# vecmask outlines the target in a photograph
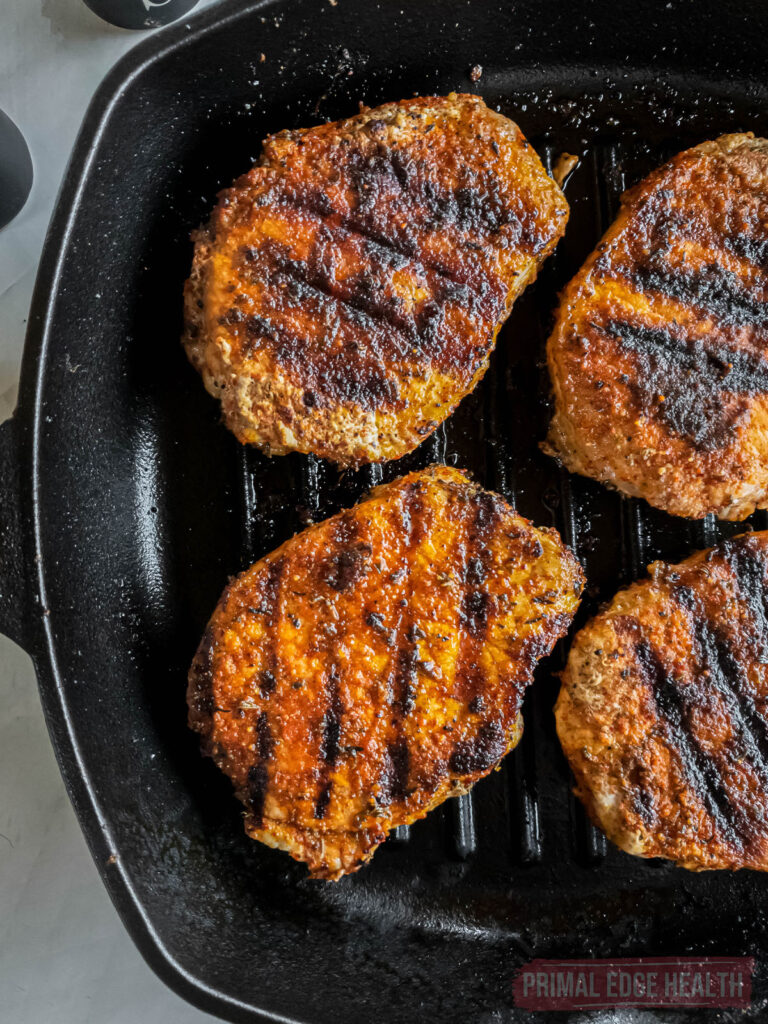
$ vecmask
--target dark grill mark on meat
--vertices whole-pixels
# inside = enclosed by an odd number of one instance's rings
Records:
[[[481,724],[475,737],[461,741],[455,748],[449,760],[449,767],[452,772],[458,775],[467,775],[486,770],[490,768],[502,758],[508,745],[508,740],[499,724],[493,721],[489,721]]]
[[[755,238],[745,234],[736,234],[723,239],[723,245],[727,250],[767,271],[768,269],[768,237]]]
[[[238,318],[227,323],[245,322],[250,339],[267,338],[286,370],[296,372],[299,346],[304,345],[300,364],[306,373],[311,363],[318,363],[318,372],[327,393],[331,381],[336,389],[342,386],[342,379],[328,376],[328,366],[334,363],[332,346],[299,336],[282,324],[282,317],[298,308],[315,316],[331,336],[341,323],[366,334],[366,352],[344,352],[343,373],[358,380],[358,390],[380,389],[381,383],[372,383],[376,377],[387,378],[381,369],[395,362],[418,360],[436,368],[461,367],[469,377],[476,371],[486,351],[480,343],[468,354],[466,339],[445,323],[446,309],[456,308],[475,320],[480,341],[485,327],[490,341],[494,327],[506,308],[507,290],[501,280],[485,280],[469,285],[439,276],[424,267],[427,289],[432,298],[407,311],[390,277],[375,263],[355,275],[337,281],[335,264],[338,257],[335,245],[345,246],[343,238],[337,243],[338,228],[322,225],[306,261],[293,258],[288,245],[266,238],[258,247],[246,246],[241,250],[242,271],[249,279],[269,285],[264,300],[272,317],[259,316],[247,319],[241,310],[231,311]],[[396,393],[382,396],[395,402]],[[369,383],[362,387],[366,373]]]
[[[290,347],[300,344],[302,339],[297,335],[290,332],[285,328],[262,316],[256,314],[247,317],[245,321],[246,340],[244,346],[247,355],[252,355],[260,348],[264,338],[274,343],[279,343],[284,347]]]
[[[387,806],[406,797],[410,770],[410,752],[406,741],[402,737],[388,746],[385,756],[382,770],[379,780],[379,791],[377,802],[382,806]]]
[[[465,699],[470,703],[482,683],[479,659],[485,638],[491,606],[491,599],[485,586],[491,554],[484,542],[491,536],[499,518],[497,500],[491,493],[481,493],[477,498],[472,525],[467,529],[466,543],[466,559],[462,574],[464,589],[459,611],[459,619],[462,632],[456,671],[457,682]]]
[[[259,675],[259,689],[262,697],[266,697],[273,693],[276,688],[277,682],[274,672],[271,670],[262,670]]]
[[[472,638],[481,638],[486,628],[490,602],[488,593],[480,590],[471,590],[464,595],[461,612],[462,624]]]
[[[330,769],[336,765],[339,753],[343,717],[345,710],[340,697],[340,679],[338,666],[334,665],[326,676],[324,684],[326,707],[321,726],[321,737],[318,756],[322,764],[319,793],[315,806],[315,817],[320,820],[325,816],[330,802],[333,784],[328,774]],[[371,552],[370,545],[357,541],[359,524],[352,514],[341,514],[335,529],[334,546],[340,549],[330,560],[325,579],[334,590],[345,593],[364,575]],[[334,643],[341,643],[344,637],[328,635],[323,644],[327,654],[331,653]]]
[[[419,247],[415,239],[407,234],[396,238],[387,233],[387,228],[376,230],[359,219],[343,215],[339,212],[330,210],[328,198],[320,193],[312,192],[297,193],[289,191],[291,204],[298,209],[324,217],[332,215],[334,224],[346,231],[356,234],[365,239],[380,260],[385,259],[392,262],[392,266],[405,265],[405,261],[414,261],[421,267],[451,281],[460,281],[454,268],[446,265],[435,259],[428,259],[419,253]]]
[[[245,356],[252,356],[265,347],[288,375],[296,379],[298,385],[313,392],[315,407],[322,408],[340,401],[352,403],[367,411],[382,408],[398,408],[400,401],[397,382],[387,377],[386,367],[376,353],[373,345],[364,352],[357,344],[335,348],[329,343],[335,327],[329,323],[329,335],[324,346],[320,347],[309,342],[305,337],[266,317],[253,315],[246,320],[243,348]]]
[[[711,450],[730,442],[735,425],[746,409],[739,396],[768,393],[768,365],[757,355],[694,338],[690,343],[668,331],[613,320],[606,323],[604,329],[620,347],[630,351],[637,357],[637,367],[631,386],[641,407],[646,414],[662,420],[673,434],[688,440],[701,450]]]
[[[316,802],[314,814],[316,819],[322,820],[325,816],[329,807],[332,787],[332,782],[329,780],[323,784]]]
[[[340,698],[338,669],[334,667],[329,674],[326,686],[326,691],[328,702],[328,707],[323,720],[320,756],[329,766],[335,766],[338,757],[342,718],[344,711]]]
[[[262,688],[267,677],[271,680],[267,687],[273,684],[273,689],[277,686],[278,666],[278,640],[276,628],[279,618],[282,578],[285,566],[284,558],[279,558],[269,563],[262,592],[262,603],[259,611],[263,614],[267,632],[266,645],[266,660],[268,667],[261,675],[259,682]],[[255,824],[259,827],[262,823],[264,803],[268,782],[267,762],[272,758],[274,744],[266,711],[261,711],[257,719],[255,728],[256,736],[255,760],[248,773],[248,802]]]
[[[255,729],[256,741],[256,761],[248,770],[248,802],[255,825],[259,828],[263,822],[263,818],[265,799],[268,786],[268,763],[274,753],[274,745],[266,712],[262,711],[258,716]]]
[[[291,258],[288,245],[265,239],[258,248],[248,247],[249,276],[254,280],[267,282],[274,291],[275,296],[285,295],[290,301],[285,308],[311,303],[314,308],[321,310],[326,306],[328,319],[334,319],[341,314],[354,322],[358,322],[368,333],[376,336],[379,346],[385,345],[387,358],[404,358],[417,339],[414,321],[401,313],[394,301],[373,295],[369,277],[348,279],[338,283],[333,274],[333,267],[324,262],[315,245],[308,261]]]
[[[318,310],[327,304],[330,318],[338,316],[340,311],[349,319],[362,325],[369,334],[376,336],[378,346],[386,358],[405,358],[410,352],[438,365],[444,355],[445,345],[439,337],[429,337],[424,316],[416,306],[416,314],[406,311],[385,263],[370,261],[360,273],[337,280],[335,263],[351,240],[338,237],[338,232],[324,227],[318,233],[307,260],[292,258],[289,245],[266,239],[257,247],[243,247],[243,258],[247,263],[247,276],[256,281],[267,282],[281,294],[286,294],[294,306],[311,301]],[[411,260],[417,280],[425,282],[436,306],[450,304],[461,308],[469,315],[495,323],[505,306],[506,289],[499,284],[495,288],[485,281],[474,287],[437,275],[416,260]],[[245,313],[234,309],[228,323],[237,323],[245,319]]]
[[[657,823],[658,817],[654,797],[649,786],[648,772],[646,766],[636,761],[630,769],[629,776],[632,803],[634,812],[647,827],[654,827]]]
[[[659,716],[666,728],[671,747],[676,755],[683,779],[706,809],[722,839],[738,848],[742,845],[734,821],[734,816],[727,791],[714,763],[699,746],[690,729],[688,697],[669,674],[655,649],[647,641],[639,640],[634,645],[636,661],[645,682],[650,686]]]
[[[380,144],[372,154],[364,154],[358,150],[350,151],[347,169],[357,204],[356,212],[364,225],[386,230],[386,221],[383,225],[380,210],[390,213],[387,197],[398,197],[400,204],[407,205],[418,227],[428,230],[440,231],[452,226],[460,231],[479,235],[496,234],[503,226],[513,227],[511,234],[514,243],[530,247],[535,252],[540,241],[536,233],[535,210],[524,226],[509,205],[509,199],[501,192],[499,180],[491,175],[482,180],[474,174],[464,186],[449,190],[429,178],[430,167],[422,162],[405,158],[398,150]]]
[[[354,587],[369,572],[372,549],[370,544],[357,540],[357,526],[353,515],[342,515],[336,530],[334,554],[325,562],[321,569],[321,579],[336,592],[345,593]]]
[[[326,679],[325,688],[327,704],[322,726],[319,756],[324,764],[319,795],[316,800],[315,816],[318,820],[324,818],[330,803],[333,785],[332,780],[328,778],[328,768],[335,766],[339,755],[342,720],[345,711],[340,698],[338,668],[334,665]]]
[[[345,592],[351,589],[367,572],[372,549],[370,545],[365,543],[359,543],[350,546],[331,557],[325,580],[331,588],[339,592]]]
[[[723,556],[733,573],[739,597],[744,607],[748,610],[751,621],[752,631],[746,642],[746,648],[753,660],[763,664],[768,663],[768,616],[766,612],[766,564],[761,556],[761,547],[755,548],[754,542],[749,536],[732,539],[724,543],[721,548]]]
[[[413,709],[417,693],[419,652],[417,644],[421,631],[416,629],[412,620],[412,589],[409,571],[406,580],[403,612],[392,639],[398,638],[398,645],[392,654],[391,665],[390,694],[394,737],[383,760],[379,781],[382,802],[391,802],[404,794],[410,767],[410,756],[404,720]],[[413,556],[425,533],[425,519],[420,488],[413,484],[402,494],[398,528],[406,538],[403,557],[408,566],[413,565]]]
[[[263,601],[259,611],[266,616],[266,624],[271,627],[276,624],[276,617],[279,610],[279,603],[282,577],[285,566],[284,558],[280,557],[275,559],[268,564],[267,575],[263,591]]]
[[[766,612],[766,587],[765,582],[766,564],[762,556],[762,550],[748,535],[727,541],[720,547],[724,559],[732,571],[741,605],[748,613],[748,623],[740,623],[741,628],[728,653],[736,663],[733,673],[727,677],[736,684],[743,711],[764,763],[768,765],[768,723],[755,704],[754,692],[749,679],[749,663],[768,664],[768,616]]]
[[[403,718],[410,713],[414,706],[418,679],[417,667],[419,658],[417,642],[412,620],[410,575],[408,578],[405,610],[401,620],[399,634],[402,639],[394,657],[393,706]],[[424,535],[423,508],[418,489],[412,486],[404,497],[401,509],[401,522],[403,531],[408,535],[404,557],[409,566],[413,564],[413,554]],[[401,723],[399,727],[402,735]]]
[[[415,701],[416,686],[418,679],[417,669],[418,659],[418,653],[415,643],[406,641],[405,645],[398,650],[394,706],[400,711],[401,715],[406,716],[412,711]]]
[[[708,264],[694,271],[675,268],[668,265],[663,253],[643,264],[634,265],[627,278],[639,292],[655,291],[702,310],[723,325],[763,327],[768,323],[768,304],[762,299],[755,297],[745,290],[740,278],[732,272],[715,264]]]
[[[768,786],[768,738],[765,723],[757,713],[748,691],[744,665],[739,658],[739,647],[730,645],[722,630],[708,621],[700,600],[691,588],[677,585],[671,592],[675,601],[687,613],[700,669],[708,671],[708,682],[720,697],[727,711],[736,740],[736,747],[730,751],[732,759],[745,759],[762,782],[762,786]]]

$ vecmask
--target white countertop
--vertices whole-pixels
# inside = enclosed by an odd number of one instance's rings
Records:
[[[0,636],[0,699],[4,713],[0,728],[0,1019],[19,1024],[196,1024],[215,1019],[188,1006],[160,982],[142,960],[122,926],[97,873],[64,790],[45,727],[30,659],[12,642]],[[117,58],[147,34],[115,30],[93,15],[80,0],[0,0],[0,106],[20,127],[30,147],[35,167],[35,186],[26,207],[13,223],[0,232],[0,420],[7,418],[14,408],[27,314],[43,238],[66,163],[85,110],[96,87]],[[213,0],[200,0],[199,10]]]

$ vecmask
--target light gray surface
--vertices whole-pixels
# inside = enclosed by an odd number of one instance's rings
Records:
[[[0,1021],[18,1024],[197,1024],[215,1019],[192,1008],[164,987],[143,961],[123,929],[94,867],[62,784],[47,735],[30,659],[10,641],[0,636],[0,910]],[[0,419],[6,419],[14,407],[27,313],[42,243],[60,181],[85,108],[98,83],[117,58],[146,34],[114,30],[88,11],[81,0],[0,0],[0,105],[22,129],[32,152],[36,178],[30,201],[16,220],[0,233]],[[200,0],[199,10],[212,0]]]

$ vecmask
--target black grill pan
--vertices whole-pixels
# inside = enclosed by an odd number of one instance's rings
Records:
[[[543,667],[525,704],[525,739],[499,772],[386,843],[366,869],[336,885],[308,882],[300,865],[246,838],[229,784],[199,752],[185,724],[185,676],[196,642],[227,578],[307,523],[354,502],[374,483],[437,460],[466,467],[537,523],[557,526],[586,565],[590,584],[579,622],[655,557],[678,558],[741,528],[714,522],[685,523],[563,472],[537,449],[549,414],[543,347],[557,295],[614,214],[620,192],[678,149],[730,130],[768,131],[768,8],[761,0],[615,3],[322,0],[252,3],[230,0],[142,42],[107,77],[86,118],[48,235],[31,313],[18,412],[0,431],[0,623],[34,657],[49,728],[69,791],[105,884],[136,943],[159,974],[185,998],[232,1021],[510,1023],[538,1018],[513,1006],[512,983],[516,967],[531,958],[687,954],[756,956],[753,1010],[721,1012],[716,1020],[768,1019],[768,879],[753,872],[695,874],[627,856],[606,845],[573,800],[551,713],[564,647]],[[573,210],[565,240],[512,313],[483,383],[434,436],[401,462],[345,475],[310,457],[266,458],[235,443],[179,347],[181,287],[192,255],[187,233],[207,215],[217,190],[249,166],[267,132],[349,114],[358,105],[453,89],[476,92],[519,122],[549,166],[565,150],[582,158],[565,187]],[[654,1021],[715,1019],[701,1011],[659,1012]]]

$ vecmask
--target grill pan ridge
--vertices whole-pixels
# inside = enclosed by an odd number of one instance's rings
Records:
[[[1,499],[0,623],[34,658],[53,744],[91,850],[116,906],[147,960],[183,997],[232,1021],[282,1020],[357,1024],[362,1019],[506,1022],[542,1019],[512,1005],[515,969],[533,957],[660,955],[752,955],[758,958],[751,1011],[723,1011],[717,1020],[764,1020],[768,998],[768,878],[752,872],[692,874],[663,863],[632,858],[609,846],[575,800],[551,715],[567,642],[542,666],[524,704],[524,739],[498,772],[410,828],[400,828],[363,871],[334,885],[306,881],[303,866],[246,838],[228,782],[201,756],[185,724],[185,673],[200,634],[226,579],[306,525],[355,502],[372,486],[435,461],[462,466],[539,525],[555,525],[586,567],[589,587],[576,625],[657,557],[673,560],[745,529],[742,524],[681,521],[566,472],[539,451],[550,410],[543,348],[558,295],[616,213],[620,194],[674,152],[729,130],[768,134],[768,92],[761,79],[768,48],[768,9],[746,1],[738,18],[717,2],[612,4],[504,4],[427,0],[411,9],[389,0],[244,4],[230,0],[145,41],[111,72],[87,116],[50,229],[33,303],[17,415],[0,429]],[[343,474],[318,459],[296,455],[269,459],[229,437],[179,346],[181,288],[192,255],[187,233],[206,216],[216,191],[249,166],[267,132],[353,113],[357,105],[452,89],[476,92],[518,122],[550,169],[562,151],[581,157],[565,186],[572,212],[566,235],[532,287],[517,302],[481,384],[416,452],[395,462]],[[701,1010],[648,1016],[665,1022],[713,1019]],[[750,524],[768,527],[764,512]]]

